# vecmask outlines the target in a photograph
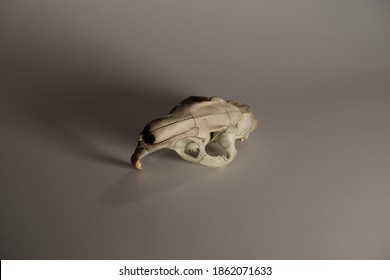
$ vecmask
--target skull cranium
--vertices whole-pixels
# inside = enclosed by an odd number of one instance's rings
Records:
[[[152,121],[148,123],[140,134],[138,144],[134,153],[131,158],[131,162],[136,169],[141,169],[141,159],[148,154],[164,148],[171,149],[175,151],[182,159],[192,162],[214,167],[222,167],[229,163],[233,160],[237,153],[235,146],[235,141],[238,140],[242,141],[248,138],[249,134],[257,127],[257,120],[247,105],[233,101],[226,101],[219,97],[206,98],[208,97],[191,96],[181,102],[165,116]],[[222,148],[226,150],[226,155],[214,156],[209,155],[206,151],[206,145],[211,142],[218,143]]]

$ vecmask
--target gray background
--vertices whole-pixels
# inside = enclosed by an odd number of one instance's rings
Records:
[[[0,254],[2,259],[64,259],[167,259],[371,259],[390,258],[390,5],[387,1],[338,0],[316,1],[96,1],[89,0],[52,1],[7,0],[0,3],[1,115],[0,160]],[[143,159],[143,172],[135,171],[129,164],[139,133],[147,122],[166,113],[182,99],[192,94],[210,96],[215,95],[248,103],[260,122],[260,126],[246,142],[238,143],[238,157],[228,166],[221,169],[208,168],[181,161],[172,151],[160,151]]]

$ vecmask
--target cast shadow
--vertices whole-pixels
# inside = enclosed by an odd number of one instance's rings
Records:
[[[42,127],[49,133],[48,137],[55,138],[56,143],[70,150],[90,159],[120,166],[129,167],[129,154],[126,159],[120,158],[109,152],[111,146],[122,147],[128,147],[129,151],[135,148],[139,134],[145,124],[152,119],[167,113],[172,105],[178,103],[180,98],[162,89],[148,90],[136,86],[118,87],[109,84],[104,85],[91,81],[90,85],[72,89],[57,95],[52,99],[45,97],[45,102],[34,103],[30,102],[24,110],[32,117],[31,121],[35,122],[34,125]],[[103,140],[104,144],[99,144],[99,140]]]
[[[127,65],[125,77],[117,77],[105,68],[96,69],[99,65],[122,65],[126,62],[111,57],[109,62],[100,57],[107,59],[107,55],[86,57],[81,62],[71,58],[69,54],[54,51],[50,54],[46,54],[39,51],[21,49],[9,52],[2,67],[2,78],[7,87],[7,101],[23,120],[24,125],[39,133],[42,138],[69,153],[77,154],[88,159],[126,168],[130,168],[129,153],[125,158],[119,157],[112,152],[112,147],[129,147],[128,153],[132,152],[137,142],[138,136],[144,125],[151,120],[166,114],[183,98],[176,89],[164,86],[159,82],[140,73],[135,66],[131,67]]]
[[[145,71],[143,66],[130,63],[130,57],[119,57],[100,46],[69,35],[62,35],[58,38],[50,38],[50,41],[59,40],[48,48],[45,42],[39,42],[32,46],[31,41],[36,37],[26,38],[23,32],[23,38],[18,38],[0,51],[0,76],[2,87],[6,89],[5,100],[17,117],[20,125],[19,129],[28,128],[29,133],[34,133],[34,139],[51,146],[53,156],[59,157],[64,156],[80,157],[88,163],[100,163],[112,167],[126,169],[127,173],[104,190],[100,201],[105,206],[116,206],[132,202],[174,188],[187,181],[203,175],[205,168],[199,168],[194,172],[194,165],[189,166],[192,172],[184,172],[175,176],[167,176],[167,165],[181,161],[174,153],[163,151],[159,154],[164,157],[165,168],[154,168],[158,173],[148,177],[146,172],[139,172],[131,167],[130,156],[136,146],[139,134],[145,124],[153,119],[164,115],[188,95],[181,87],[164,82]],[[70,49],[64,48],[69,42],[73,42]],[[161,183],[161,178],[166,178],[166,182]],[[63,168],[70,163],[65,161]],[[174,170],[175,166],[171,166],[170,170]]]

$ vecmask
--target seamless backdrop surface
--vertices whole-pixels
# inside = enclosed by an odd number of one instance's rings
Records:
[[[390,8],[388,1],[119,1],[35,1],[1,1],[0,8],[0,125],[0,255],[2,259],[388,259],[390,255]],[[171,151],[161,151],[144,158],[142,173],[130,167],[129,160],[145,123],[164,114],[189,95],[219,96],[248,103],[259,120],[260,126],[245,143],[237,143],[238,155],[230,165],[221,169],[213,169],[184,162]]]

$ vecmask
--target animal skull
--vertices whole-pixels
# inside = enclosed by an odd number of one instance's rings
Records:
[[[181,102],[166,115],[148,123],[140,134],[137,147],[131,158],[131,162],[135,168],[141,170],[141,164],[140,160],[146,155],[161,149],[165,148],[174,150],[182,159],[192,162],[214,167],[222,167],[229,163],[233,160],[237,153],[235,146],[235,140],[244,141],[257,126],[257,120],[247,105],[233,101],[225,101],[219,97],[210,97],[190,96]],[[206,146],[209,142],[213,142],[217,143],[226,150],[226,155],[216,156],[210,156],[206,151]]]

